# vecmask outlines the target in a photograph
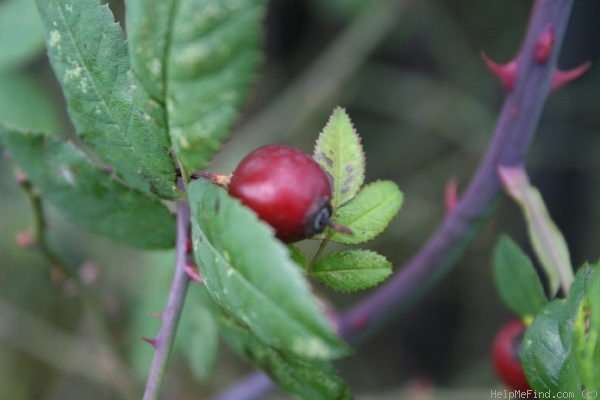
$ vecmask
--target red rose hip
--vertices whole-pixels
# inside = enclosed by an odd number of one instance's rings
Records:
[[[525,330],[524,324],[519,320],[513,320],[503,326],[496,336],[493,343],[493,363],[497,374],[505,384],[509,388],[513,390],[526,391],[530,389],[518,355]]]
[[[255,211],[258,217],[273,227],[279,239],[288,243],[304,239],[322,232],[330,222],[332,189],[329,177],[312,157],[294,148],[278,145],[268,145],[254,150],[243,159],[233,172],[229,186],[229,194],[241,200],[244,205]]]

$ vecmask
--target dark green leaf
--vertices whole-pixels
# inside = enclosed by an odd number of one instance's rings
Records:
[[[569,387],[579,379],[571,369],[575,367],[572,345],[574,340],[574,328],[578,312],[593,270],[586,265],[579,270],[567,299],[557,299],[547,304],[537,316],[524,335],[520,356],[529,384],[537,391],[548,391],[555,393],[565,390],[562,385]]]
[[[567,322],[569,318],[568,309],[563,299],[551,301],[536,318],[533,323],[528,329],[524,337],[520,355],[529,384],[537,391],[547,391],[556,392],[560,390],[560,380],[561,372],[570,352],[570,341],[572,333],[572,328]]]
[[[326,362],[312,360],[284,353],[264,344],[243,326],[228,318],[222,316],[220,323],[225,340],[239,354],[263,370],[278,384],[285,390],[305,400],[342,400],[351,399],[350,390],[337,375],[331,365]]]
[[[98,155],[105,162],[112,166],[121,178],[129,185],[144,192],[157,194],[166,198],[173,198],[176,194],[174,165],[169,153],[170,148],[163,107],[150,97],[137,82],[130,70],[127,45],[119,25],[115,23],[108,6],[100,4],[98,0],[36,0],[45,26],[50,59],[56,75],[62,86],[77,133]]]
[[[342,243],[349,244],[355,244],[368,241],[382,233],[401,208],[403,196],[396,184],[390,181],[377,181],[367,185],[359,192],[357,196],[344,206],[336,211],[334,217],[334,221],[351,229],[352,235],[335,232],[331,235],[332,240]]]
[[[324,284],[336,290],[344,292],[351,292],[368,289],[384,281],[392,272],[392,267],[390,262],[383,256],[372,251],[364,250],[348,250],[329,255],[318,261],[311,271],[311,274]]]
[[[229,196],[220,188],[203,180],[198,180],[189,185],[189,195],[192,217],[194,253],[208,290],[214,301],[240,322],[248,326],[253,333],[265,343],[285,352],[313,358],[328,358],[340,356],[347,353],[347,348],[335,335],[327,320],[320,311],[300,270],[291,259],[287,248],[274,238],[272,229],[258,220],[254,213]]]
[[[132,62],[137,74],[152,96],[166,104],[169,130],[176,155],[186,171],[192,171],[205,167],[227,137],[248,89],[260,57],[259,48],[260,27],[265,5],[264,0],[225,0],[208,2],[204,0],[170,0],[157,3],[152,0],[128,0],[127,5]]]
[[[315,160],[332,176],[334,188],[332,202],[332,207],[336,209],[350,200],[358,193],[364,181],[365,169],[365,158],[360,138],[355,130],[349,117],[345,110],[341,108],[336,108],[318,139],[314,153]]]
[[[107,173],[96,168],[83,153],[70,144],[45,136],[0,128],[0,136],[13,159],[29,178],[42,195],[72,221],[91,231],[107,236],[115,240],[143,248],[166,248],[173,246],[175,226],[173,215],[158,201],[123,185]]]
[[[15,72],[0,73],[0,121],[3,125],[16,127],[23,130],[28,130],[50,132],[55,133],[60,130],[60,125],[57,110],[50,98],[49,94],[44,91],[39,84],[27,75]]]
[[[496,246],[494,256],[494,270],[496,285],[502,299],[507,306],[518,315],[525,316],[535,316],[547,302],[541,282],[529,258],[522,251],[517,244],[512,241],[508,236],[501,237]]]
[[[43,28],[33,1],[29,0],[6,0],[0,3],[0,72],[15,67],[29,60],[42,51],[44,44]]]

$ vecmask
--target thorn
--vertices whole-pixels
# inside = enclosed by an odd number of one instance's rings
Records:
[[[79,269],[79,276],[82,283],[86,285],[90,285],[97,281],[98,275],[98,268],[94,263],[90,261],[86,261]]]
[[[497,63],[490,58],[482,51],[481,56],[489,70],[500,80],[504,87],[507,91],[511,91],[514,87],[515,83],[517,79],[517,62],[518,61],[514,60],[502,65]]]
[[[198,269],[195,265],[191,264],[187,264],[185,267],[185,271],[189,278],[194,282],[198,283],[202,283],[203,279]]]
[[[79,289],[77,285],[72,278],[68,280],[64,273],[61,269],[55,266],[50,270],[51,279],[54,284],[58,286],[58,285],[62,284],[63,289],[65,294],[70,297],[74,297],[79,295],[80,293]]]
[[[111,174],[114,172],[114,168],[108,165],[105,165],[100,167],[100,170],[105,173],[110,175]]]
[[[142,340],[149,344],[156,350],[158,345],[158,340],[153,338],[143,337],[142,336]]]
[[[195,179],[202,178],[208,180],[213,183],[224,188],[228,187],[231,180],[231,175],[226,175],[207,172],[202,171],[195,173],[190,176]]]
[[[535,44],[534,51],[534,58],[538,64],[545,64],[551,56],[554,45],[555,39],[554,31],[551,27],[541,33],[538,39]]]
[[[445,188],[444,197],[445,207],[447,215],[452,212],[456,206],[458,202],[458,183],[456,178],[451,178],[446,184]]]
[[[191,239],[188,239],[186,243],[186,253],[188,254],[192,254],[193,250],[193,243]]]
[[[28,178],[27,176],[22,170],[18,169],[15,172],[15,177],[16,181],[19,185],[23,185],[27,183],[28,182]]]
[[[17,233],[15,240],[17,245],[22,248],[27,248],[31,247],[34,243],[35,241],[33,236],[30,232],[26,231],[22,231],[22,232]]]
[[[150,317],[155,319],[162,320],[162,312],[151,312],[153,313],[149,313],[149,315]]]
[[[345,234],[348,235],[353,235],[353,231],[348,227],[340,224],[338,224],[332,221],[330,221],[329,224],[330,228],[339,233]]]
[[[557,69],[554,73],[552,80],[551,87],[553,91],[554,91],[562,87],[579,78],[583,75],[589,70],[591,66],[591,62],[588,61],[572,69],[564,71]]]
[[[355,328],[360,330],[365,328],[367,325],[369,321],[369,319],[367,315],[358,315],[352,322],[352,326]]]

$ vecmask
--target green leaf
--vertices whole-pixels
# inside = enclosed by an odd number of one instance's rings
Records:
[[[297,247],[293,245],[288,245],[288,247],[290,254],[291,259],[299,266],[303,269],[303,270],[307,268],[308,263],[306,258],[302,251]]]
[[[144,337],[155,337],[160,327],[160,321],[155,314],[164,307],[168,296],[175,263],[175,255],[173,251],[152,254],[144,257],[142,261],[144,272],[138,276],[139,280],[135,288],[135,298],[131,309],[132,317],[129,329],[130,341],[133,345],[129,354],[135,372],[140,379],[145,379],[154,353],[153,348],[139,338]],[[213,369],[218,351],[218,325],[211,308],[211,301],[206,292],[205,288],[198,285],[191,285],[188,291],[186,302],[177,330],[177,335],[173,351],[175,356],[186,360],[196,378],[203,379],[207,377]]]
[[[522,168],[510,168],[500,167],[500,174],[505,187],[509,194],[520,206],[527,222],[529,235],[535,251],[547,275],[550,288],[550,295],[554,296],[557,292],[561,282],[564,288],[570,288],[573,278],[573,270],[567,245],[562,234],[549,215],[540,192],[534,187],[530,185],[528,177]]]
[[[526,331],[520,352],[520,357],[529,384],[537,391],[549,391],[554,394],[565,389],[561,385],[571,386],[576,377],[576,372],[569,370],[575,367],[575,363],[572,359],[573,353],[572,345],[574,338],[574,329],[578,312],[592,274],[592,268],[585,266],[579,270],[567,299],[557,299],[547,304],[538,315]]]
[[[556,392],[560,390],[560,378],[563,367],[569,356],[572,331],[572,326],[567,322],[569,318],[568,307],[563,299],[551,301],[536,318],[533,323],[527,330],[523,340],[520,356],[527,379],[532,388],[538,391],[547,391]]]
[[[338,107],[334,111],[318,139],[314,153],[315,160],[332,176],[334,186],[332,204],[334,210],[352,199],[359,191],[364,181],[365,171],[365,158],[360,138],[353,126],[351,121],[345,110]]]
[[[403,201],[403,196],[396,184],[390,181],[377,181],[367,185],[359,192],[357,196],[343,207],[337,210],[334,216],[334,221],[351,229],[352,235],[329,231],[331,235],[331,239],[337,242],[348,244],[355,244],[365,242],[370,240],[382,233],[400,209]]]
[[[543,287],[537,274],[528,256],[524,254],[517,244],[512,241],[508,236],[502,236],[496,246],[494,254],[494,270],[496,285],[502,299],[507,306],[514,312],[523,317],[536,315],[543,307],[547,302]]]
[[[392,274],[392,265],[385,257],[372,251],[366,250],[348,250],[332,254],[319,260],[312,269],[311,274],[321,282],[326,285],[336,290],[344,292],[351,292],[368,289],[382,282]]]
[[[600,371],[597,367],[600,362],[600,273],[596,265],[590,284],[586,288],[586,297],[580,306],[575,325],[575,336],[574,343],[576,354],[576,358],[577,370],[586,389],[592,391],[600,391]]]
[[[115,23],[108,6],[99,4],[99,0],[36,0],[44,23],[50,59],[56,75],[63,88],[70,114],[77,132],[102,160],[112,166],[120,177],[130,186],[144,192],[157,194],[165,198],[176,197],[175,178],[175,168],[169,153],[170,147],[163,108],[144,91],[130,71],[127,46],[121,28]]]
[[[0,71],[11,69],[17,67],[21,64],[28,61],[41,52],[44,47],[44,43],[43,28],[34,3],[30,0],[6,0],[0,3]]]
[[[291,259],[287,248],[275,239],[271,228],[258,220],[254,213],[226,194],[224,190],[206,181],[198,180],[189,185],[189,196],[192,215],[194,253],[209,293],[217,304],[241,323],[245,324],[261,341],[282,351],[307,357],[325,359],[347,354],[347,347],[337,338],[327,320],[319,310],[301,271]]]
[[[38,83],[29,76],[18,72],[4,72],[0,74],[0,121],[3,125],[16,127],[23,130],[28,130],[50,132],[54,133],[60,131],[60,124],[57,110],[50,98],[49,94],[44,91]]]
[[[127,4],[128,24],[132,62],[136,73],[149,92],[157,99],[166,104],[169,130],[177,159],[182,163],[185,170],[191,171],[205,167],[230,133],[232,125],[247,92],[260,58],[259,43],[261,22],[265,7],[265,0],[225,0],[217,1],[195,0],[170,0],[158,3],[152,0],[129,0]]]
[[[0,136],[13,159],[25,173],[42,195],[72,221],[91,231],[107,236],[117,241],[142,248],[165,248],[173,246],[175,226],[173,215],[158,201],[123,185],[108,174],[95,167],[83,153],[72,145],[47,136],[0,128]]]
[[[284,353],[264,344],[242,325],[224,316],[219,319],[224,338],[231,347],[239,354],[263,370],[279,385],[286,391],[306,400],[346,400],[352,398],[349,389],[337,375],[331,365],[327,362],[317,361]]]

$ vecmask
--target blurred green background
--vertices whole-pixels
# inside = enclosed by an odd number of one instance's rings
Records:
[[[531,1],[405,0],[271,0],[265,26],[266,57],[233,137],[213,164],[212,170],[228,173],[248,150],[272,142],[292,144],[310,152],[319,132],[336,104],[346,107],[364,141],[368,165],[368,180],[391,179],[405,192],[405,206],[388,231],[371,246],[389,257],[398,268],[416,252],[444,215],[443,194],[445,183],[455,177],[463,189],[487,145],[504,95],[498,82],[486,71],[479,54],[483,50],[495,60],[507,61],[517,50],[527,22]],[[0,159],[0,399],[109,399],[138,396],[152,352],[140,337],[154,335],[159,323],[153,316],[166,300],[172,264],[172,254],[143,254],[80,230],[49,208],[52,247],[72,266],[76,266],[86,289],[98,300],[95,307],[87,306],[75,288],[59,290],[49,282],[47,262],[34,250],[18,247],[15,237],[32,229],[32,215],[26,198],[15,182],[13,166],[6,157]],[[502,388],[492,373],[488,350],[495,332],[511,316],[501,304],[493,286],[490,264],[491,249],[499,233],[509,233],[528,249],[524,224],[516,206],[504,198],[493,217],[483,228],[455,269],[435,288],[358,348],[355,354],[339,364],[341,374],[363,399],[407,398],[488,398],[490,388]],[[550,211],[568,241],[575,266],[600,256],[594,239],[600,236],[600,165],[595,156],[600,148],[599,71],[594,67],[584,78],[554,94],[547,104],[529,160],[531,177],[544,195]],[[38,18],[32,0],[0,0],[0,120],[65,135],[72,135],[61,93],[44,56]],[[212,374],[206,376],[211,359],[195,356],[202,352],[201,317],[184,323],[167,381],[165,399],[204,399],[252,369],[222,348]],[[577,0],[559,63],[567,69],[587,60],[595,62],[600,52],[599,1]],[[358,300],[361,295],[335,295],[322,290],[341,309]],[[121,1],[110,3],[119,19],[124,19]],[[191,301],[184,318],[194,311]]]

